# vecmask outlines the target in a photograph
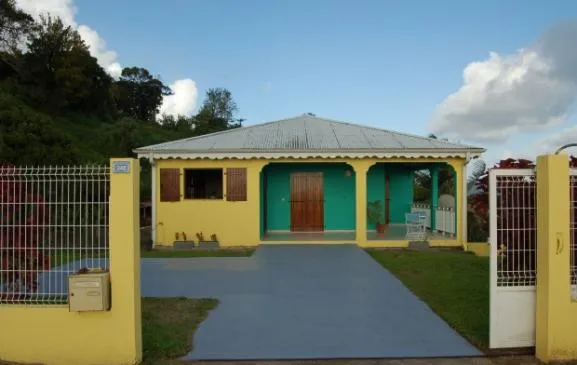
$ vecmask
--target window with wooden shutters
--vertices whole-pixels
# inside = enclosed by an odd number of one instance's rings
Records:
[[[184,199],[223,199],[223,169],[184,169]]]
[[[167,202],[180,201],[180,170],[177,168],[160,168],[160,201]]]
[[[227,176],[226,195],[227,201],[247,201],[247,175],[246,168],[229,168],[225,171]]]

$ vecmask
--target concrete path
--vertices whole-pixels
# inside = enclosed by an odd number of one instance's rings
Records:
[[[194,360],[181,362],[182,364],[193,365],[540,365],[539,361],[532,356],[509,356],[505,357],[489,358],[481,357],[459,358],[436,358],[396,359],[356,359],[334,360],[287,360],[237,361],[202,361]]]
[[[217,297],[221,303],[195,333],[194,350],[185,357],[190,360],[251,360],[347,358],[435,357],[478,356],[483,355],[454,331],[401,283],[356,245],[272,245],[259,247],[251,258],[144,259],[142,273],[142,295],[160,297]]]

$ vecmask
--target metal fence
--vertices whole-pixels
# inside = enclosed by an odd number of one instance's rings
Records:
[[[67,278],[69,274],[87,268],[108,268],[109,247],[108,242],[108,219],[110,176],[108,166],[29,167],[0,166],[0,304],[67,304]]]
[[[503,171],[495,176],[496,209],[489,214],[496,214],[496,239],[498,256],[497,269],[497,286],[501,287],[524,286],[535,286],[536,276],[536,182],[533,170],[513,170],[509,171]]]
[[[577,300],[577,229],[577,169],[571,169],[570,172],[570,265],[571,285],[573,285],[572,294],[573,299]]]
[[[438,207],[435,211],[436,226],[434,231],[438,232],[449,237],[454,237],[456,233],[456,219],[455,210],[451,208],[446,208]],[[413,204],[411,207],[411,212],[424,214],[426,218],[425,221],[425,225],[427,229],[433,230],[431,226],[431,206],[428,204]]]

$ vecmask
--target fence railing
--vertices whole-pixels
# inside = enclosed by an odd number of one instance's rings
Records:
[[[430,230],[436,231],[440,233],[452,236],[456,234],[455,218],[456,218],[454,209],[446,208],[438,208],[435,210],[436,220],[436,227],[431,227],[431,209],[430,205],[426,204],[413,204],[411,208],[411,212],[425,215],[426,218],[425,223],[426,228]]]
[[[0,304],[65,304],[67,300],[67,276],[84,268],[97,268],[108,269],[109,246],[108,241],[108,215],[110,178],[108,166],[36,167],[22,167],[0,166]]]

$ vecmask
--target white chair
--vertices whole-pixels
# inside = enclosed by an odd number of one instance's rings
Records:
[[[426,215],[423,213],[405,213],[406,223],[405,221],[406,229],[406,239],[413,239],[424,240],[426,237]]]

